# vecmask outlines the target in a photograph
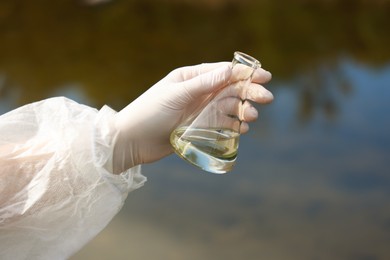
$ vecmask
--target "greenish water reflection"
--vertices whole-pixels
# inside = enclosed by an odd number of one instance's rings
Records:
[[[390,255],[390,191],[389,163],[390,149],[390,123],[388,119],[390,90],[390,36],[388,32],[390,5],[388,1],[302,1],[298,4],[278,1],[154,1],[148,0],[116,1],[94,6],[66,0],[51,1],[3,0],[0,5],[0,114],[28,102],[58,95],[63,95],[98,108],[104,104],[120,109],[177,66],[230,59],[234,50],[244,51],[256,56],[275,77],[269,87],[277,97],[272,105],[260,108],[260,120],[251,125],[251,132],[242,138],[238,164],[233,172],[220,176],[200,172],[174,156],[143,168],[150,181],[140,190],[132,193],[122,211],[105,230],[73,259],[352,259],[388,259]]]
[[[284,3],[273,1],[230,1],[213,6],[176,1],[153,1],[149,0],[113,1],[107,4],[94,6],[80,5],[78,1],[59,0],[54,1],[3,0],[0,4],[0,71],[6,79],[5,87],[17,88],[20,93],[14,104],[19,105],[53,95],[53,88],[60,88],[69,84],[77,84],[90,103],[97,106],[107,103],[118,109],[125,105],[174,68],[195,63],[230,60],[233,52],[238,49],[252,54],[260,59],[266,68],[279,78],[287,79],[297,75],[303,75],[324,62],[334,64],[340,55],[348,54],[363,62],[376,66],[384,65],[390,57],[390,38],[388,31],[390,3],[381,1],[315,1],[304,1],[300,4]]]

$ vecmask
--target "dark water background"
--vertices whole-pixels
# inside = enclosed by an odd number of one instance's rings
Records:
[[[350,259],[365,260],[390,259],[390,26],[390,2],[385,0],[327,1],[249,1],[142,0],[114,1],[98,4],[68,0],[47,1],[1,0],[0,5],[0,114],[24,104],[54,96],[62,95],[98,108],[105,104],[119,110],[176,67],[231,59],[233,51],[240,50],[259,58],[265,68],[273,73],[273,81],[266,86],[274,93],[275,100],[271,105],[259,107],[260,120],[251,125],[251,132],[241,138],[239,159],[235,170],[225,175],[212,175],[193,168],[174,155],[143,168],[143,172],[149,179],[145,187],[130,194],[122,211],[102,233],[72,259],[249,259]]]

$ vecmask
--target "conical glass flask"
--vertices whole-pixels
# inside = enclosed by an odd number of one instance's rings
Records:
[[[253,73],[257,68],[261,66],[259,61],[252,57],[241,52],[235,52],[232,64],[232,77],[228,85],[210,97],[210,100],[195,118],[190,118],[172,132],[170,139],[172,146],[177,154],[188,162],[206,171],[221,174],[226,172],[232,170],[236,160],[238,151],[241,123],[243,119],[243,108],[246,97],[246,92],[252,78]]]

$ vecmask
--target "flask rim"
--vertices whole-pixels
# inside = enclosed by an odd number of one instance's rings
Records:
[[[234,52],[234,60],[237,62],[253,68],[254,69],[261,67],[261,63],[255,58],[249,55],[239,51],[235,51],[237,52]]]

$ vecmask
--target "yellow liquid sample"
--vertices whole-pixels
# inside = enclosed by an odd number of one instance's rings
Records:
[[[182,127],[177,129],[171,134],[170,141],[176,153],[181,157],[192,164],[206,171],[214,173],[225,173],[232,169],[232,168],[236,160],[240,134],[229,129],[216,129],[212,128],[206,129],[200,128],[192,129],[186,127]]]

